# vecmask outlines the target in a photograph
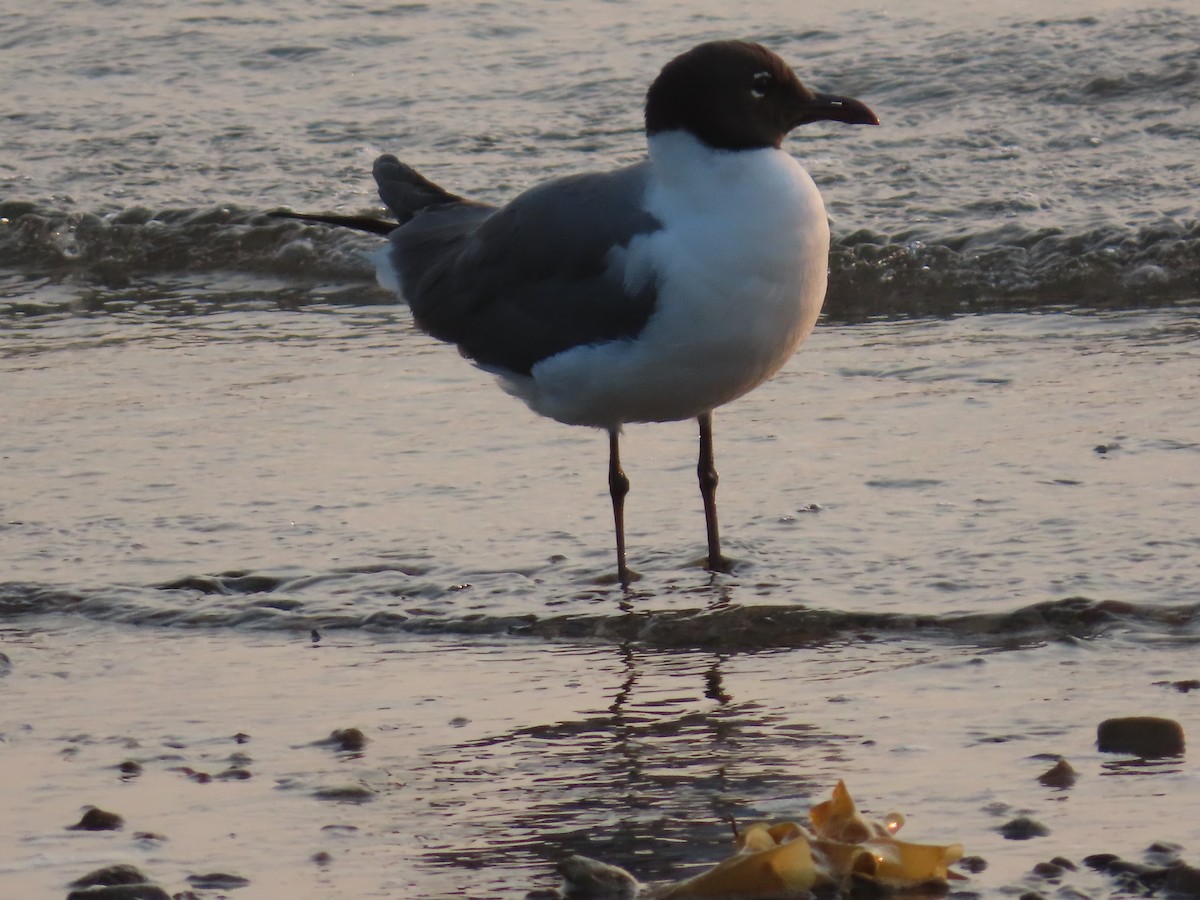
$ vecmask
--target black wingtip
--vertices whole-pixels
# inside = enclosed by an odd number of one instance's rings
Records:
[[[286,210],[277,210],[266,213],[269,217],[290,219],[347,228],[364,232],[386,236],[399,227],[397,223],[366,216],[347,216],[328,214],[317,214],[299,213]]]

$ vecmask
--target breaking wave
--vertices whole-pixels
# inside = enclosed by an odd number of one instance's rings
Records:
[[[264,212],[230,205],[201,209],[152,209],[136,207],[101,213],[69,212],[12,200],[0,205],[0,265],[12,274],[0,280],[0,310],[10,315],[58,311],[84,303],[95,310],[133,298],[154,302],[154,292],[138,289],[172,283],[165,296],[188,292],[198,313],[206,303],[225,308],[240,302],[273,302],[284,307],[313,302],[356,305],[394,302],[392,296],[375,285],[372,267],[364,255],[379,242],[372,236],[271,218]],[[982,232],[940,237],[861,230],[835,235],[831,258],[831,279],[826,311],[833,318],[849,320],[880,316],[911,316],[1051,308],[1133,308],[1191,301],[1200,297],[1200,220],[1165,219],[1134,229],[1110,225],[1076,233],[1050,228],[1032,229],[1013,223]],[[65,286],[42,302],[31,296],[30,282]]]
[[[999,648],[1014,648],[1067,640],[1084,640],[1119,635],[1132,640],[1190,642],[1200,641],[1200,604],[1156,605],[1075,597],[1045,601],[1002,612],[931,615],[884,612],[854,612],[795,605],[726,605],[672,610],[639,609],[636,593],[604,605],[608,611],[579,614],[463,614],[433,601],[419,574],[394,569],[298,576],[243,572],[187,577],[146,587],[66,587],[18,582],[0,584],[0,621],[47,615],[65,615],[135,626],[210,629],[239,628],[270,631],[346,630],[427,635],[495,636],[637,644],[658,649],[746,652],[860,642],[921,639]],[[349,583],[360,582],[353,605],[331,605],[332,596],[346,596]],[[408,603],[378,602],[381,594],[408,599]],[[458,585],[440,592],[458,594],[471,586]]]

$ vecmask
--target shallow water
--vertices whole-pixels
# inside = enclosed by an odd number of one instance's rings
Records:
[[[433,617],[544,615],[547,597],[556,616],[587,613],[613,593],[597,582],[613,568],[604,435],[538,419],[447,350],[418,334],[394,310],[337,310],[160,318],[138,315],[44,318],[5,334],[0,349],[9,402],[0,416],[7,441],[5,551],[10,582],[68,585],[85,595],[93,615],[133,622],[203,618],[234,625],[253,596],[234,584],[173,582],[240,571],[268,576],[269,585],[250,585],[301,604],[300,620],[361,622],[376,614],[406,615],[409,602]],[[726,552],[738,561],[736,577],[722,581],[722,602],[803,604],[870,612],[998,612],[1031,602],[1078,595],[1148,604],[1190,603],[1200,597],[1197,474],[1200,454],[1194,312],[1181,311],[995,316],[823,328],[774,381],[715,417]],[[689,609],[709,579],[691,564],[703,555],[703,521],[694,474],[694,424],[628,428],[624,458],[633,486],[627,511],[632,565],[646,577],[636,587],[638,609]]]
[[[90,868],[131,861],[173,893],[213,870],[248,877],[245,897],[517,897],[554,886],[553,862],[574,851],[627,867],[646,881],[686,877],[727,852],[727,816],[800,818],[842,778],[869,812],[904,811],[911,841],[960,841],[990,864],[958,889],[991,899],[1030,889],[1109,896],[1118,886],[1087,870],[1050,885],[1026,874],[1039,860],[1111,852],[1136,860],[1152,841],[1173,841],[1193,864],[1200,854],[1196,768],[1186,757],[1147,764],[1095,752],[1095,726],[1110,715],[1161,714],[1200,734],[1196,693],[1172,685],[1200,677],[1200,384],[1197,380],[1198,283],[1196,12],[1189,3],[1097,3],[1038,4],[846,4],[797,17],[794,4],[760,4],[747,17],[716,4],[470,4],[14,4],[2,46],[6,156],[0,163],[0,689],[0,792],[0,895],[56,896]],[[767,40],[816,87],[862,96],[885,121],[880,129],[817,129],[789,140],[826,195],[835,231],[829,317],[774,381],[715,415],[721,518],[731,574],[706,574],[693,423],[629,428],[624,442],[631,563],[644,577],[627,593],[615,586],[604,435],[539,420],[447,349],[416,332],[361,259],[373,240],[266,219],[273,207],[374,212],[369,160],[393,150],[455,189],[497,202],[541,178],[631,161],[641,152],[640,96],[661,62],[699,40],[736,34]],[[120,833],[67,832],[87,803],[125,815]],[[995,828],[1024,812],[1051,828],[1047,838],[1007,842]],[[334,729],[355,726],[371,741],[360,755],[315,744]],[[1057,753],[1082,773],[1067,792],[1038,784]],[[366,803],[318,799],[322,789],[362,787]],[[124,781],[114,767],[128,759],[145,769]]]
[[[1106,0],[1073,0],[1048,11],[1036,2],[883,5],[862,1],[798,13],[793,3],[761,3],[746,17],[718,3],[641,5],[635,18],[621,2],[400,4],[368,2],[189,4],[143,2],[98,6],[82,0],[46,7],[26,0],[12,5],[0,73],[13,88],[0,97],[10,153],[0,164],[0,261],[17,276],[0,288],[0,306],[23,308],[41,279],[85,285],[38,297],[33,303],[120,301],[132,282],[222,272],[346,287],[352,276],[359,284],[345,299],[378,300],[367,265],[347,251],[348,238],[262,219],[261,212],[283,206],[350,212],[378,209],[368,168],[378,152],[395,152],[453,190],[497,202],[546,177],[628,163],[644,153],[640,115],[645,88],[664,61],[701,40],[741,34],[767,41],[817,88],[864,97],[882,118],[882,128],[813,127],[788,139],[825,193],[835,236],[829,311],[841,316],[1078,304],[1141,305],[1196,297],[1200,221],[1189,187],[1197,181],[1200,85],[1193,44],[1200,18],[1189,0],[1163,0],[1142,6]],[[213,289],[208,304],[238,297],[237,279]]]
[[[961,841],[991,864],[967,886],[986,895],[1018,884],[1035,861],[1107,851],[1133,856],[1155,839],[1200,847],[1195,824],[1173,813],[1198,801],[1194,768],[1182,762],[1123,768],[1093,748],[1095,724],[1113,714],[1170,715],[1196,734],[1195,697],[1160,683],[1194,679],[1200,608],[1194,317],[1187,311],[985,316],[823,328],[778,379],[716,417],[724,529],[735,572],[714,578],[702,571],[703,531],[688,424],[629,429],[631,563],[645,576],[628,595],[614,585],[603,436],[542,422],[386,309],[164,316],[45,317],[4,339],[5,449],[5,649],[12,661],[0,734],[20,782],[7,791],[17,815],[0,841],[17,850],[3,878],[48,889],[105,862],[131,860],[171,887],[210,869],[234,871],[265,896],[517,896],[553,885],[552,861],[573,850],[629,867],[645,880],[684,876],[725,853],[725,817],[799,817],[841,777],[872,811],[904,810],[913,840]],[[100,836],[63,832],[86,802],[126,815],[127,832]],[[993,830],[1023,810],[1052,829],[1037,847],[1012,845]],[[1034,780],[1051,763],[1035,754],[1064,754],[1083,775],[1075,790],[1053,793]],[[360,759],[307,745],[347,725],[362,728],[372,741]],[[195,785],[178,767],[220,774],[242,752],[251,780]],[[371,803],[336,805],[313,793],[348,782],[369,788]],[[111,768],[128,757],[147,769],[130,785]],[[1108,888],[1100,876],[1077,874],[1071,883],[1098,896]],[[170,840],[131,840],[135,828]]]
[[[1112,851],[1135,859],[1152,840],[1197,847],[1196,822],[1181,813],[1199,800],[1194,766],[1179,760],[1137,767],[1095,752],[1093,722],[1112,714],[1153,710],[1196,730],[1195,697],[1156,683],[1195,675],[1194,640],[1072,640],[1001,652],[921,635],[877,641],[861,633],[805,649],[752,653],[654,650],[632,642],[549,642],[518,638],[386,637],[355,631],[327,633],[317,647],[304,635],[147,629],[34,621],[5,633],[16,664],[3,717],[5,768],[24,773],[22,787],[10,786],[0,839],[10,850],[0,878],[37,896],[52,896],[64,881],[105,863],[131,861],[174,890],[191,874],[219,871],[250,878],[249,896],[347,897],[470,896],[518,897],[553,885],[552,862],[573,851],[620,863],[647,880],[689,875],[727,853],[727,818],[796,818],[844,777],[864,809],[876,815],[902,810],[909,839],[930,842],[960,840],[990,865],[963,886],[977,896],[1003,896],[1015,886],[1053,888],[1027,874],[1036,861]],[[95,834],[64,831],[86,802],[124,815],[125,831]],[[1035,780],[1053,761],[1038,754],[1064,754],[1081,775],[1074,789],[1046,789]],[[1049,827],[1050,836],[1020,843],[1004,840],[995,829],[1022,813]],[[334,729],[354,725],[371,741],[360,754],[313,745]],[[1110,886],[1083,867],[1066,882],[1093,896],[1106,896]],[[365,791],[366,802],[320,800],[320,791],[350,786]],[[123,779],[115,767],[130,759],[143,764],[141,775]],[[212,774],[211,783],[198,783],[190,771]],[[221,779],[233,767],[250,777]]]

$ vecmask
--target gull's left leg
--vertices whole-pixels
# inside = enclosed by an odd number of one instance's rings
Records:
[[[707,569],[714,571],[728,571],[728,562],[721,556],[716,506],[716,490],[719,479],[714,462],[712,439],[712,414],[709,410],[698,417],[700,440],[699,457],[697,469],[699,483],[705,512],[708,550]]]

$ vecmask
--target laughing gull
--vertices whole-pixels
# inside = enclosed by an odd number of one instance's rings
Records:
[[[606,429],[609,440],[608,482],[613,506],[619,582],[628,587],[634,573],[627,567],[623,511],[629,484],[619,460],[619,437],[624,424],[698,419],[700,440],[698,475],[707,524],[708,569],[727,571],[720,547],[715,498],[718,478],[713,459],[711,411],[762,384],[784,364],[813,329],[826,293],[830,229],[821,196],[803,166],[780,148],[786,134],[799,125],[822,120],[878,125],[875,114],[859,100],[809,91],[780,57],[754,42],[720,41],[701,44],[667,63],[648,91],[644,108],[648,158],[616,171],[563,177],[538,185],[500,208],[460,197],[436,185],[391,155],[380,156],[372,169],[381,198],[398,222],[363,217],[282,212],[277,215],[385,234],[389,243],[373,255],[380,282],[403,297],[422,331],[452,344],[535,412],[564,423]]]

